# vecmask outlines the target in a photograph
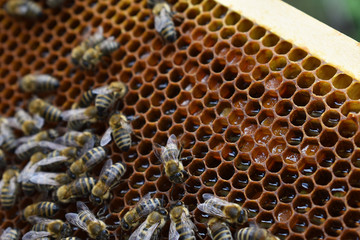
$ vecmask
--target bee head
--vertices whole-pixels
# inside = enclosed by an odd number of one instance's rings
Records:
[[[166,216],[168,213],[166,209],[161,207],[159,207],[154,211],[156,211],[160,214]]]
[[[170,181],[177,184],[185,182],[185,181],[189,176],[189,175],[185,170],[181,170],[183,171],[178,172],[170,177]]]
[[[239,215],[237,221],[239,224],[242,224],[246,222],[248,218],[248,211],[245,209],[241,209],[239,213]]]
[[[66,237],[70,236],[72,234],[72,230],[70,225],[68,223],[64,223],[62,227],[61,234],[61,236]]]
[[[91,202],[97,205],[99,205],[103,203],[103,202],[102,198],[96,196],[92,194],[91,194],[89,199],[90,199]]]
[[[96,238],[96,240],[106,240],[110,238],[109,232],[105,229],[100,232],[99,233]]]
[[[120,224],[122,229],[126,231],[130,230],[130,226],[129,225],[125,220],[124,218],[122,219]]]

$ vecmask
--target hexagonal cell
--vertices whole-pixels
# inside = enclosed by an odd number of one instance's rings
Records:
[[[213,127],[213,131],[216,133],[222,133],[227,129],[228,125],[227,119],[225,118],[219,118],[215,120],[212,127]]]
[[[267,128],[262,128],[258,129],[255,133],[255,141],[259,144],[263,144],[265,145],[270,140],[272,136],[271,131]]]
[[[305,235],[306,239],[325,239],[325,237],[324,233],[321,229],[311,226],[313,227],[308,228],[308,229]]]
[[[228,200],[229,202],[233,202],[239,204],[239,205],[243,205],[246,199],[246,198],[243,192],[239,191],[231,191],[228,196]]]
[[[284,119],[280,119],[275,121],[272,127],[272,131],[275,136],[285,136],[288,131],[289,127],[288,122]]]
[[[315,189],[313,193],[311,194],[312,202],[317,205],[322,206],[326,204],[330,199],[330,195],[328,191],[326,189],[318,187],[319,188]]]
[[[298,91],[294,96],[293,98],[294,104],[300,107],[302,107],[306,106],[309,102],[311,97],[309,91],[303,90],[302,91]]]
[[[200,124],[200,120],[196,117],[190,117],[186,119],[185,124],[185,129],[190,132],[194,132],[195,131],[199,128]]]
[[[218,180],[214,187],[215,194],[218,196],[223,197],[227,196],[231,190],[231,186],[229,182],[228,181]]]
[[[313,158],[305,157],[301,159],[298,166],[301,173],[306,176],[309,176],[316,172],[317,168],[317,166],[316,162]]]
[[[247,118],[246,120],[242,122],[241,127],[241,131],[242,129],[243,134],[249,135],[254,134],[256,130],[258,127],[258,125],[255,119],[251,118]]]
[[[234,107],[238,108],[242,108],[247,104],[248,100],[247,94],[246,93],[238,92],[240,93],[236,93],[232,98],[232,103]]]
[[[360,222],[360,211],[358,210],[351,210],[347,211],[343,218],[345,223],[347,227],[354,228],[356,228],[358,225],[359,220]]]
[[[325,209],[319,207],[315,207],[314,209],[313,207],[309,213],[309,219],[312,224],[319,225],[323,224],[326,220],[327,218],[327,214],[325,210]]]
[[[255,83],[250,86],[249,93],[250,97],[255,98],[259,98],[264,94],[265,88],[263,84],[261,83]]]
[[[279,177],[275,175],[266,175],[263,181],[263,185],[265,190],[270,191],[276,191],[279,187],[281,183],[281,181]]]
[[[247,56],[243,58],[240,63],[240,70],[243,72],[248,73],[246,72],[251,72],[254,67],[255,67],[256,63],[256,62],[253,57],[249,56]]]
[[[173,120],[174,118],[175,123],[181,123],[185,121],[187,117],[187,113],[186,109],[182,108],[178,108],[173,115]]]
[[[225,99],[231,98],[233,95],[235,91],[235,88],[233,83],[225,83],[220,89],[220,96]]]
[[[202,176],[201,178],[204,185],[209,187],[214,186],[217,181],[218,181],[218,177],[216,171],[214,170],[207,170]]]
[[[249,181],[247,174],[243,173],[239,173],[241,172],[238,173],[233,176],[233,177],[231,182],[233,187],[238,189],[242,189],[246,187],[248,185]]]
[[[337,108],[341,107],[342,104],[346,101],[346,97],[344,93],[339,91],[336,91],[330,94],[330,95],[326,97],[326,102],[329,107],[333,108]]]
[[[355,135],[358,129],[358,126],[356,122],[352,119],[341,120],[338,130],[340,135],[345,138],[350,138]]]
[[[325,169],[319,169],[316,173],[314,177],[315,182],[319,185],[326,185],[331,182],[332,178],[332,175],[330,171]]]
[[[262,212],[257,216],[256,221],[256,222],[259,227],[268,229],[269,228],[275,223],[275,219],[274,219],[272,214],[268,212]]]
[[[322,122],[328,127],[334,127],[339,123],[340,119],[340,115],[337,111],[331,110],[327,111],[326,111],[324,115],[322,117]]]
[[[348,87],[349,87],[353,80],[351,77],[345,74],[338,74],[337,76],[332,79],[332,83],[335,88],[340,89],[344,89]]]
[[[204,124],[209,124],[213,122],[216,117],[215,111],[212,109],[206,109],[203,111],[202,112],[200,116],[201,122]]]
[[[345,240],[360,239],[360,237],[359,233],[358,233],[355,231],[350,230],[347,230],[343,231],[343,233],[341,237],[341,240]]]
[[[187,192],[190,193],[197,193],[198,191],[201,187],[201,183],[199,179],[194,177],[190,177],[186,182],[185,187]]]
[[[285,166],[287,167],[283,168],[280,174],[281,178],[284,183],[294,183],[298,177],[299,175],[299,174],[296,167],[290,166]]]
[[[296,192],[294,188],[290,185],[285,185],[281,186],[278,192],[278,197],[280,201],[284,203],[288,203],[292,202],[296,195]]]
[[[336,144],[338,140],[338,136],[337,133],[331,130],[327,130],[325,129],[320,135],[320,142],[322,146],[327,147],[332,147]]]
[[[313,87],[313,92],[314,94],[319,96],[323,96],[330,92],[331,90],[331,84],[328,82],[320,81],[316,83]]]
[[[225,133],[225,140],[228,142],[234,143],[234,142],[238,141],[241,135],[241,132],[239,128],[234,126],[235,127],[228,127],[228,128]],[[234,156],[231,155],[236,152],[235,156],[237,153],[238,152],[232,149],[229,152],[224,155],[223,156],[224,159],[230,159]]]
[[[336,237],[340,235],[344,229],[342,222],[336,219],[329,219],[325,224],[325,232],[330,236]]]
[[[294,146],[295,145],[299,145],[303,140],[303,135],[304,135],[301,129],[293,128],[287,133],[286,138],[287,143]]]
[[[261,64],[265,64],[269,62],[273,56],[273,54],[271,50],[267,49],[264,49],[259,51],[256,57],[257,62],[259,62]]]
[[[250,182],[245,190],[245,195],[246,193],[247,198],[252,199],[258,199],[261,195],[263,191],[261,184],[252,182]]]
[[[305,216],[299,215],[297,214],[292,217],[290,221],[290,227],[294,232],[301,233],[305,231],[308,227],[308,221]]]
[[[245,154],[238,154],[237,158],[235,159],[234,164],[236,168],[242,171],[246,171],[250,166],[251,164],[251,160],[249,155]]]
[[[250,101],[246,104],[245,109],[245,113],[249,116],[255,116],[260,112],[261,108],[260,104],[256,101]]]
[[[210,153],[206,154],[205,159],[205,163],[208,169],[209,168],[215,168],[219,166],[221,162],[221,158],[219,153],[217,152],[208,152]]]
[[[269,64],[270,69],[273,71],[282,71],[285,67],[287,64],[286,58],[282,56],[277,56],[273,57]]]
[[[276,172],[280,171],[283,165],[281,156],[277,155],[273,155],[275,156],[270,156],[268,160],[266,161],[266,165],[267,169],[271,172]]]
[[[296,87],[294,83],[292,82],[285,82],[282,84],[281,85],[279,89],[279,93],[282,98],[288,98],[292,97],[292,96],[295,92],[296,91]]]
[[[327,80],[331,79],[335,74],[338,71],[335,68],[329,65],[322,65],[318,70],[317,68],[316,74],[320,79]]]
[[[301,88],[307,88],[311,87],[314,82],[315,82],[315,78],[313,74],[309,72],[304,72],[300,74],[297,79],[297,85]]]
[[[215,150],[220,150],[223,146],[225,142],[223,138],[219,135],[215,135],[211,137],[209,141],[209,145],[210,149]]]
[[[352,164],[356,167],[359,168],[360,166],[360,151],[356,150],[355,151],[352,156],[351,159]]]
[[[266,108],[273,108],[278,101],[278,96],[276,92],[274,91],[268,91],[262,98],[262,106]]]
[[[221,178],[225,180],[229,180],[234,174],[235,170],[232,163],[222,163],[218,168],[218,174]]]
[[[350,156],[354,150],[354,147],[351,141],[344,140],[339,142],[338,142],[336,147],[336,151],[337,155],[341,157],[342,158],[346,158]]]
[[[222,57],[226,55],[230,48],[230,45],[228,43],[224,42],[220,42],[215,45],[215,52],[218,56]],[[222,65],[223,62],[221,60],[220,64]],[[217,72],[216,70],[215,72]]]
[[[238,153],[238,151],[235,145],[231,145],[225,144],[225,145],[222,149],[221,154],[222,158],[226,161],[233,161],[237,155]]]
[[[316,154],[320,147],[318,141],[315,139],[305,139],[301,145],[300,149],[302,150],[300,151],[308,156],[312,156]]]
[[[314,188],[314,184],[311,178],[307,178],[303,177],[297,180],[295,184],[297,190],[299,194],[308,194],[312,192]]]
[[[278,202],[276,196],[274,194],[270,193],[265,193],[261,196],[260,201],[260,205],[263,209],[267,210],[271,210],[275,208]]]
[[[292,111],[293,107],[291,102],[287,100],[282,100],[278,102],[275,107],[275,112],[280,116],[286,116]]]
[[[313,100],[315,101],[311,101],[306,108],[307,111],[309,115],[315,118],[320,117],[325,111],[325,105],[323,101],[321,100]]]

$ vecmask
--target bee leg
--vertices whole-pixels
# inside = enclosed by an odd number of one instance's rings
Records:
[[[108,205],[106,204],[105,203],[104,207],[100,208],[98,212],[97,211],[97,216],[100,218],[105,218],[109,216],[106,215],[105,217],[105,213],[106,213],[108,209]]]

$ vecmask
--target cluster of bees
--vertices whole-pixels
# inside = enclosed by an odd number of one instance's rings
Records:
[[[10,209],[15,203],[20,186],[25,195],[31,195],[36,191],[51,193],[52,201],[42,201],[26,206],[22,213],[22,217],[33,225],[30,231],[23,236],[23,240],[46,239],[79,240],[73,234],[72,225],[87,232],[90,238],[101,240],[110,239],[109,227],[103,222],[106,206],[95,215],[84,202],[77,201],[77,213],[65,213],[66,222],[59,219],[51,219],[60,209],[62,204],[67,204],[86,197],[94,205],[106,205],[112,196],[111,190],[119,184],[126,172],[126,164],[119,162],[113,163],[111,159],[106,160],[110,151],[107,145],[113,140],[121,152],[127,151],[131,148],[133,132],[130,121],[124,114],[115,110],[117,102],[125,96],[128,90],[123,82],[113,82],[108,85],[86,91],[70,110],[62,111],[41,98],[33,97],[28,106],[28,111],[18,108],[14,117],[0,118],[0,167],[6,167],[5,153],[15,153],[16,157],[28,162],[22,170],[15,167],[9,167],[4,171],[0,184],[0,204],[5,209]],[[119,212],[120,226],[125,231],[133,231],[129,240],[160,239],[160,233],[166,222],[170,219],[169,240],[195,240],[198,232],[187,207],[180,201],[172,201],[167,210],[163,199],[152,197],[147,193],[134,207],[124,214]],[[229,202],[206,193],[202,195],[204,202],[198,205],[198,209],[211,216],[207,224],[209,236],[215,240],[234,240],[230,227],[243,226],[248,220],[248,211],[237,204]],[[113,37],[105,38],[101,27],[71,52],[71,62],[85,69],[94,69],[103,56],[109,55],[118,49],[119,45]],[[154,143],[154,153],[164,164],[164,173],[173,184],[183,184],[189,176],[182,163],[181,148],[175,135],[170,135],[165,147]],[[168,42],[174,42],[177,37],[173,20],[175,14],[168,3],[162,0],[148,0],[148,6],[153,9],[155,30]],[[33,93],[56,90],[59,86],[58,80],[50,75],[40,74],[30,74],[21,78],[19,84],[22,91]],[[11,15],[33,18],[42,15],[41,7],[30,0],[9,0],[5,5],[5,10]],[[235,235],[236,240],[279,240],[266,230],[253,226],[240,229]],[[9,227],[3,231],[0,240],[14,240],[20,238],[20,231]],[[101,138],[91,130],[94,123],[106,121],[108,119],[109,128],[104,132]],[[93,168],[102,163],[103,167],[98,178],[92,177],[90,173]],[[48,7],[59,7],[64,0],[47,0]],[[45,128],[45,123],[58,123],[57,129]],[[66,122],[66,127],[61,127],[63,122]]]

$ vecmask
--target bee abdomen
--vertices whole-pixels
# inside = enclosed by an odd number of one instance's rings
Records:
[[[36,207],[36,212],[39,213],[35,215],[37,215],[45,217],[52,216],[59,210],[59,206],[54,203],[50,202],[39,202]]]
[[[158,207],[162,205],[160,199],[156,198],[152,199],[150,199],[147,201],[141,202],[135,209],[138,214],[139,214],[145,209],[149,209],[150,211],[151,212],[157,208]]]
[[[91,191],[93,187],[96,183],[95,179],[91,177],[84,177],[77,179],[72,185],[71,183],[71,188],[72,198],[74,198],[76,197],[90,194]]]
[[[33,226],[31,229],[33,231],[47,231],[47,225],[42,223],[38,223],[34,225]]]
[[[14,205],[15,201],[15,195],[11,194],[10,195],[9,183],[5,182],[1,190],[1,194],[0,198],[2,206],[6,209],[10,208]]]
[[[175,29],[174,24],[172,21],[168,21],[164,27],[161,31],[161,35],[165,38],[166,41],[170,42],[174,42],[176,39],[176,33]]]
[[[251,227],[247,227],[239,230],[236,235],[236,239],[239,240],[266,240],[267,238],[268,233],[267,230],[260,228]]]
[[[90,218],[88,213],[85,211],[83,211],[78,214],[78,215],[81,222],[87,223],[91,222],[91,218]]]
[[[110,177],[116,180],[118,180],[124,175],[126,171],[126,166],[119,162],[113,165],[108,169],[105,172],[101,179],[102,182],[106,182],[106,180]]]
[[[87,90],[89,91],[84,92],[79,101],[79,107],[82,108],[88,107],[94,100],[96,98],[96,94],[94,94],[92,90]]]
[[[20,238],[20,234],[19,230],[15,229],[12,229],[6,233],[4,237],[4,235],[1,235],[2,239],[7,240],[18,240]]]
[[[48,121],[53,122],[57,122],[62,120],[61,114],[62,114],[61,110],[55,107],[50,105],[46,105],[43,113],[43,117]]]
[[[122,128],[119,128],[113,131],[114,140],[116,144],[121,151],[127,151],[130,149],[131,145],[131,138],[130,134],[126,130]]]
[[[23,182],[22,185],[22,189],[25,194],[26,195],[30,195],[34,193],[35,191],[35,184],[34,184],[30,182]]]
[[[179,240],[194,240],[196,239],[194,234],[193,230],[188,227],[186,227],[183,223],[179,222],[177,222],[176,225],[176,230],[179,234]]]
[[[104,157],[105,159],[106,153],[103,147],[97,147],[92,149],[91,149],[85,153],[85,155],[81,158],[84,163],[86,163],[90,161],[96,161],[94,160],[99,159],[99,161],[103,160]]]
[[[104,113],[110,106],[113,103],[114,97],[112,93],[108,93],[110,94],[101,94],[96,96],[95,101],[95,105],[97,109],[98,114],[101,118]]]
[[[55,78],[52,77],[48,75],[39,75],[34,78],[36,78],[35,83],[37,91],[39,90],[42,91],[49,91],[57,89],[59,86],[59,81]]]

